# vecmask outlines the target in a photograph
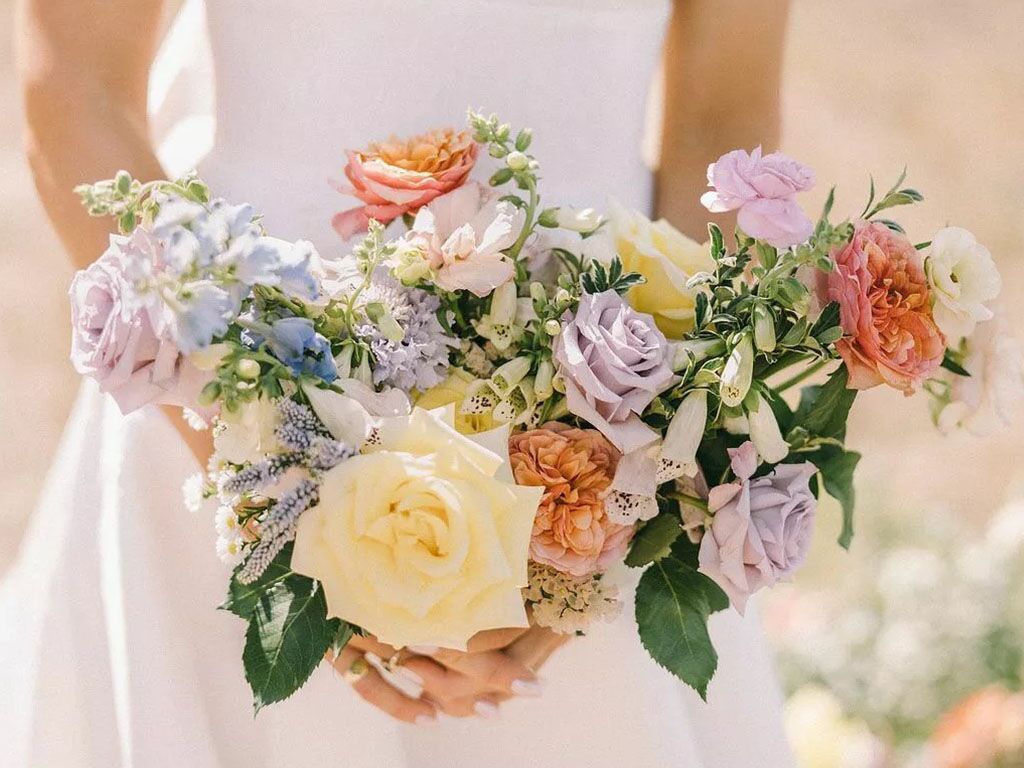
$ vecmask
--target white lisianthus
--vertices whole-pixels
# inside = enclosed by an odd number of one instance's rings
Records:
[[[757,394],[757,410],[747,410],[747,418],[750,437],[758,454],[762,460],[770,464],[774,464],[783,460],[789,454],[789,447],[782,435],[772,408],[763,395]]]
[[[670,462],[676,465],[688,467],[696,462],[696,454],[704,435],[708,416],[707,391],[703,389],[695,389],[686,394],[668,427],[661,447],[660,460]]]
[[[594,231],[603,223],[603,218],[599,212],[592,208],[578,209],[570,207],[560,207],[556,216],[558,227],[580,233],[589,233]]]
[[[965,343],[964,367],[971,375],[967,377],[944,373],[938,398],[935,419],[941,431],[948,432],[961,428],[982,437],[1009,426],[1024,394],[1024,352],[1016,338],[1009,334],[1000,319],[980,324],[975,332]]]
[[[306,511],[299,520],[291,568],[322,583],[330,617],[340,617],[365,629],[392,646],[428,645],[462,649],[475,633],[492,628],[529,626],[520,590],[528,584],[527,563],[533,521],[544,488],[516,486],[507,463],[508,428],[472,439],[461,435],[437,413],[415,408],[410,415],[382,420],[379,444],[324,473],[317,506]]]
[[[214,445],[218,458],[237,464],[259,461],[279,447],[275,431],[280,422],[280,417],[276,407],[271,400],[265,397],[260,398],[240,404],[237,410],[232,412],[225,409],[220,413],[218,426],[214,433]]]
[[[935,234],[925,266],[931,294],[935,322],[951,343],[970,335],[978,323],[992,318],[992,311],[985,305],[997,297],[1001,287],[1001,278],[990,253],[968,230],[957,227],[946,227]]]

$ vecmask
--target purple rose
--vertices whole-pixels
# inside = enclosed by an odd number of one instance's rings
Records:
[[[649,315],[639,313],[629,307],[615,291],[609,290],[599,294],[584,294],[574,317],[567,316],[563,329],[555,344],[554,355],[565,384],[568,406],[571,412],[591,423],[625,454],[651,443],[659,436],[638,417],[657,395],[678,381],[667,362],[668,342]]]
[[[750,479],[757,466],[757,456],[753,444],[748,441],[739,448],[729,450],[737,481],[715,487],[710,491],[708,506],[713,518],[709,529],[702,538],[699,553],[699,570],[714,580],[728,595],[733,606],[742,614],[748,597],[756,591],[791,576],[805,561],[812,537],[817,502],[809,487],[809,480],[817,471],[811,463],[778,465],[769,475]]]
[[[715,212],[738,210],[738,224],[745,233],[779,248],[786,248],[806,241],[813,231],[813,224],[796,202],[795,195],[814,186],[815,176],[812,169],[778,152],[763,156],[760,147],[748,154],[745,150],[735,150],[724,155],[707,168],[708,184],[715,190],[702,195],[701,201],[708,210]]]
[[[112,395],[123,413],[128,413],[150,403],[166,403],[192,406],[207,377],[181,356],[176,345],[155,331],[153,314],[157,308],[138,301],[125,275],[132,257],[152,258],[153,241],[141,230],[129,237],[112,236],[110,246],[100,258],[86,269],[76,273],[69,291],[72,308],[71,361],[78,372],[96,379],[103,391]]]

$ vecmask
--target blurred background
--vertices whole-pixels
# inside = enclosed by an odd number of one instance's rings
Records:
[[[821,511],[815,559],[794,584],[775,589],[764,613],[788,692],[791,731],[804,768],[849,768],[926,765],[928,743],[959,750],[962,766],[1024,767],[1024,701],[1018,693],[1024,668],[1024,483],[1019,427],[983,440],[964,434],[940,437],[931,425],[925,396],[904,404],[896,391],[875,389],[859,398],[849,430],[850,447],[866,453],[857,475],[858,534],[848,556],[829,543],[839,534],[839,512],[829,505]],[[883,187],[906,164],[909,182],[925,194],[925,203],[899,213],[913,240],[921,242],[946,223],[964,223],[991,249],[1005,279],[1001,305],[1011,329],[1021,329],[1024,314],[1024,3],[1017,0],[858,0],[793,0],[785,72],[783,148],[839,185],[836,213],[857,214],[863,204],[872,173]],[[20,144],[20,124],[10,31],[12,0],[0,0],[0,114],[0,274],[0,284],[9,286],[0,331],[0,420],[6,436],[0,445],[0,575],[9,566],[32,510],[76,390],[77,379],[67,360],[69,267],[36,200]],[[809,211],[821,204],[828,189],[807,201]]]

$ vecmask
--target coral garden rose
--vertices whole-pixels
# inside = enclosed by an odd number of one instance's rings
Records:
[[[808,483],[817,470],[811,463],[780,464],[768,475],[751,479],[757,467],[757,455],[752,443],[747,442],[738,448],[729,450],[737,480],[711,489],[708,499],[708,511],[713,517],[711,525],[701,540],[699,555],[700,571],[714,580],[728,595],[732,605],[742,614],[750,594],[791,576],[805,561],[811,542],[817,502]]]
[[[371,144],[364,152],[349,151],[345,175],[352,186],[340,190],[359,198],[365,205],[336,214],[332,223],[337,232],[346,240],[366,229],[371,218],[385,224],[406,213],[413,212],[437,197],[453,190],[465,182],[476,161],[479,146],[469,133],[448,128],[432,131],[403,140],[393,137],[387,141]]]
[[[785,248],[805,242],[813,231],[813,224],[795,200],[795,194],[812,188],[816,180],[813,170],[779,152],[764,155],[758,146],[753,152],[735,150],[725,154],[707,168],[708,185],[714,189],[701,197],[701,202],[712,212],[737,211],[739,227],[749,236],[763,240],[778,248]]]
[[[169,337],[167,325],[160,316],[160,304],[142,304],[124,277],[130,260],[153,259],[158,243],[141,229],[127,237],[111,236],[110,245],[101,257],[87,268],[76,273],[69,290],[72,310],[71,361],[78,372],[97,380],[102,391],[112,395],[123,414],[153,403],[192,406],[210,375],[199,370],[188,361]]]
[[[520,590],[528,584],[527,563],[534,517],[543,489],[515,485],[505,457],[460,434],[437,413],[414,408],[410,415],[380,419],[374,443],[323,475],[318,504],[305,512],[299,520],[292,558],[292,569],[322,582],[329,615],[357,624],[391,646],[428,645],[465,650],[468,638],[485,629],[529,626]],[[487,443],[507,450],[506,428]]]
[[[544,491],[533,527],[530,555],[533,560],[580,578],[599,571],[624,556],[634,528],[612,522],[606,513],[602,499],[613,478],[619,455],[613,446],[596,430],[572,428],[560,423],[548,423],[540,428],[517,434],[510,439],[509,454],[515,480],[523,486],[542,487]]]
[[[929,376],[939,368],[946,349],[946,340],[933,319],[928,284],[920,254],[906,237],[877,222],[859,222],[849,243],[833,251],[834,268],[826,278],[828,300],[839,302],[841,323],[845,336],[836,345],[849,371],[849,387],[864,390],[884,382],[910,395]]]
[[[554,355],[559,371],[564,380],[569,411],[594,425],[624,454],[655,442],[658,435],[638,418],[657,395],[678,381],[668,364],[669,349],[668,342],[651,317],[633,310],[613,289],[597,294],[584,294],[574,316],[566,316],[562,331],[555,342]]]
[[[435,284],[446,291],[467,290],[480,297],[488,296],[495,288],[512,280],[515,271],[514,264],[501,252],[514,244],[524,225],[524,213],[510,202],[500,200],[500,194],[479,184],[471,182],[421,208],[410,231],[403,239],[407,247],[420,253],[432,272]]]
[[[713,263],[707,246],[700,244],[684,235],[663,219],[653,222],[638,212],[625,210],[620,206],[612,206],[607,236],[612,238],[614,250],[621,259],[625,271],[639,273],[646,279],[644,283],[632,287],[626,294],[626,300],[635,310],[652,315],[659,329],[670,339],[680,339],[687,332],[693,329],[695,304],[697,289],[687,287],[686,283],[695,273],[713,269]]]

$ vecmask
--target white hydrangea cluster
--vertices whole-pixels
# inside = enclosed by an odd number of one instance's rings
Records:
[[[523,596],[532,609],[534,623],[562,634],[573,634],[585,631],[597,620],[612,621],[619,615],[621,608],[617,588],[606,583],[599,574],[583,577],[576,577],[534,562],[529,563],[529,586],[523,590]]]

